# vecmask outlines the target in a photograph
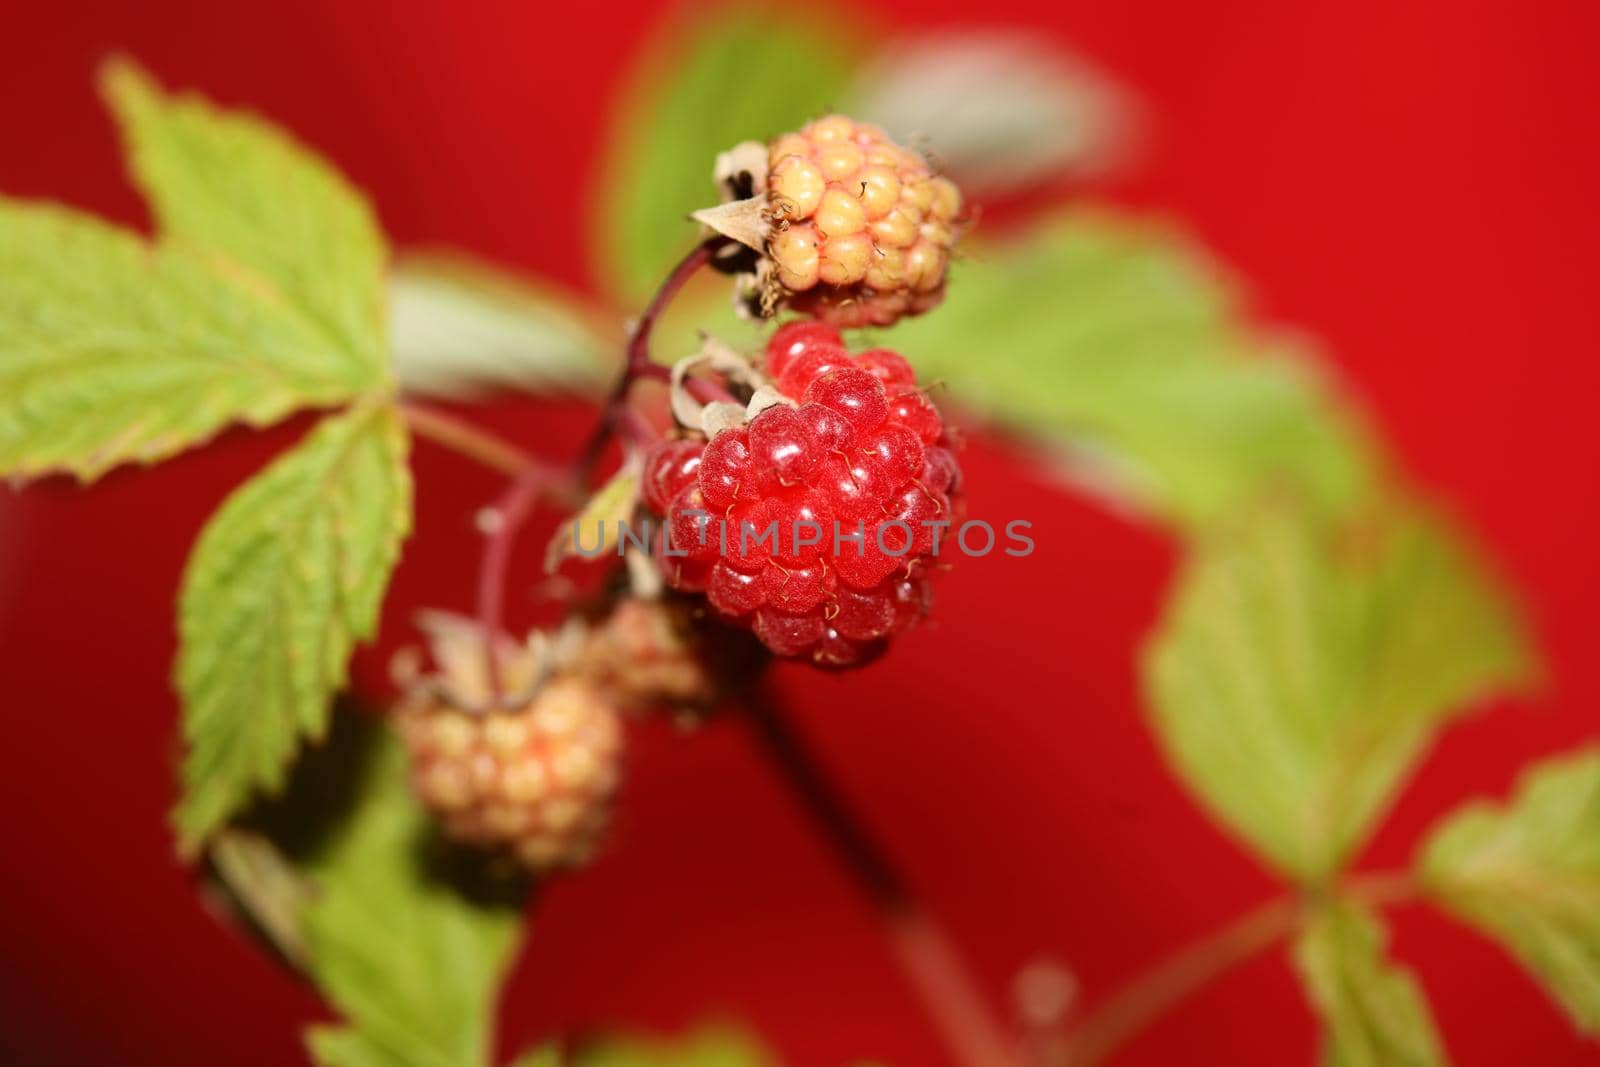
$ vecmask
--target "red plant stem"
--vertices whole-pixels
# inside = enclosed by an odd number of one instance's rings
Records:
[[[510,560],[517,533],[539,496],[553,481],[552,471],[541,465],[530,465],[509,484],[490,512],[492,526],[486,533],[486,541],[480,560],[477,595],[477,613],[484,636],[486,663],[492,706],[500,708],[505,700],[500,637],[504,612],[504,599]]]
[[[634,325],[625,352],[624,364],[603,408],[600,420],[579,455],[575,468],[586,481],[606,445],[616,431],[620,412],[634,383],[642,378],[666,382],[670,379],[670,369],[651,360],[649,348],[651,334],[667,306],[694,274],[710,263],[716,253],[730,241],[719,236],[710,238],[698,245],[669,272]]]
[[[955,1062],[964,1067],[1018,1067],[1016,1043],[991,1014],[979,990],[947,935],[919,904],[905,880],[830,780],[802,738],[793,730],[768,690],[758,687],[747,695],[746,710],[761,748],[870,903],[899,964],[917,994]]]
[[[667,305],[686,283],[728,240],[719,236],[701,243],[669,273],[635,324],[626,349],[624,365],[584,449],[568,468],[555,471],[509,446],[494,448],[488,434],[429,409],[415,408],[406,415],[413,426],[421,426],[442,442],[509,471],[515,478],[491,510],[493,527],[487,532],[478,575],[478,618],[485,636],[488,680],[494,706],[500,706],[505,698],[499,640],[504,613],[504,597],[511,554],[517,534],[540,494],[553,484],[569,480],[581,487],[586,484],[603,448],[619,427],[637,432],[637,425],[626,418],[626,400],[633,383],[641,378],[670,379],[670,370],[650,361],[649,336]]]

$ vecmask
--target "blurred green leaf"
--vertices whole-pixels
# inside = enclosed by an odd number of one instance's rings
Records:
[[[454,255],[407,256],[399,261],[390,280],[390,328],[396,377],[404,391],[467,399],[497,390],[552,391],[594,395],[613,374],[622,348],[621,330],[605,330],[578,297]]]
[[[253,831],[229,827],[216,834],[207,851],[207,856],[219,880],[232,896],[237,907],[283,957],[285,961],[300,969],[309,967],[309,954],[304,941],[303,915],[315,896],[315,888],[266,835]]]
[[[1078,210],[1059,214],[1006,243],[969,242],[951,272],[949,296],[941,308],[896,325],[892,343],[915,363],[923,380],[943,379],[955,399],[1056,449],[1070,478],[1097,491],[1190,527],[1228,514],[1270,485],[1288,484],[1328,511],[1350,508],[1374,481],[1374,449],[1361,426],[1344,410],[1314,364],[1277,344],[1275,351],[1247,329],[1235,287],[1197,247],[1170,230],[1108,212]]]
[[[1309,998],[1325,1026],[1326,1062],[1333,1067],[1441,1067],[1447,1062],[1425,998],[1412,975],[1384,959],[1384,933],[1379,918],[1355,904],[1335,902],[1324,906],[1308,925],[1296,945],[1295,961]]]
[[[584,1051],[575,1061],[581,1067],[777,1067],[777,1060],[765,1050],[755,1037],[740,1029],[724,1026],[704,1026],[690,1034],[674,1039],[619,1036]]]
[[[1472,803],[1447,819],[1427,843],[1420,863],[1424,884],[1447,909],[1501,943],[1548,985],[1578,1026],[1591,1035],[1600,1034],[1600,749],[1590,748],[1576,754],[1548,760],[1526,771],[1509,804]]]
[[[354,814],[309,867],[321,893],[304,915],[312,974],[323,993],[346,1018],[347,1028],[314,1027],[307,1035],[314,1057],[324,1067],[490,1067],[493,1042],[493,1018],[499,987],[516,946],[520,911],[511,901],[473,897],[430,849],[430,822],[407,788],[404,753],[386,734],[368,769]]]
[[[1130,93],[1086,60],[1031,32],[965,26],[910,35],[894,40],[863,68],[851,92],[847,113],[881,126],[901,143],[915,145],[936,161],[941,172],[960,184],[969,201],[1010,194],[1068,177],[1099,177],[1127,159],[1137,119]]]
[[[137,65],[115,60],[105,66],[101,85],[122,127],[136,179],[151,204],[163,238],[202,253],[223,273],[242,272],[261,296],[323,338],[325,349],[339,354],[353,373],[375,383],[388,379],[383,321],[385,242],[367,201],[339,173],[276,126],[245,113],[219,110],[198,95],[166,95]]]
[[[1535,674],[1534,657],[1513,604],[1456,531],[1440,517],[1419,511],[1377,514],[1356,522],[1327,525],[1282,502],[1251,510],[1197,539],[1142,663],[1144,682],[1160,742],[1180,775],[1219,819],[1288,876],[1315,882],[1335,872],[1363,842],[1438,730],[1491,692],[1527,684]]]
[[[717,155],[744,140],[766,141],[826,111],[847,90],[857,50],[849,24],[824,7],[808,7],[799,19],[782,15],[774,8],[719,5],[709,8],[689,8],[685,21],[671,27],[632,79],[610,133],[597,219],[598,271],[623,303],[633,303],[648,295],[676,260],[693,246],[700,230],[686,215],[719,200],[712,174]]]
[[[563,1059],[558,1048],[553,1047],[531,1050],[524,1053],[515,1060],[511,1067],[563,1067]]]
[[[188,561],[179,602],[180,652],[175,676],[184,699],[184,733],[189,750],[183,769],[184,793],[176,817],[184,848],[192,851],[258,789],[279,789],[301,736],[320,737],[326,729],[330,696],[343,684],[352,645],[374,633],[382,598],[411,520],[411,487],[405,431],[393,409],[375,404],[326,418],[304,440],[234,492],[206,525]]]
[[[61,469],[91,480],[122,461],[152,462],[205,440],[230,422],[268,425],[299,407],[329,405],[350,399],[371,387],[370,375],[354,372],[303,319],[286,313],[240,273],[220,273],[187,246],[152,246],[130,232],[54,205],[0,200],[0,472],[26,477]]]

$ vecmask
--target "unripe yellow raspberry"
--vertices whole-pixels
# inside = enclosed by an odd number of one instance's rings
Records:
[[[534,651],[505,640],[500,649],[506,702],[497,706],[477,702],[488,694],[486,649],[477,630],[465,620],[435,616],[432,622],[433,651],[438,673],[416,677],[394,713],[393,724],[410,757],[413,789],[453,840],[508,855],[534,872],[574,866],[587,859],[601,839],[620,777],[623,734],[619,716],[602,686],[577,673],[558,673],[541,681]]]
[[[879,128],[831,114],[772,141],[767,154],[766,197],[773,228],[766,247],[767,308],[785,304],[843,327],[888,326],[903,315],[927,311],[942,299],[948,262],[958,233],[962,205],[960,191],[951,181],[934,173],[921,155],[892,143]]]

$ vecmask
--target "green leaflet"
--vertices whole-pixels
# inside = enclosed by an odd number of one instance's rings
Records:
[[[1332,1067],[1442,1067],[1447,1061],[1423,993],[1410,973],[1384,960],[1384,932],[1379,919],[1364,908],[1348,902],[1333,902],[1324,906],[1308,925],[1295,947],[1294,960],[1312,1004],[1323,1021],[1326,1033],[1326,1062]]]
[[[431,844],[431,823],[407,788],[405,755],[391,735],[382,731],[362,773],[356,807],[341,828],[306,866],[320,893],[303,914],[311,973],[323,993],[345,1018],[348,1027],[313,1027],[306,1036],[315,1060],[326,1067],[490,1067],[494,1010],[499,986],[517,943],[521,909],[508,900],[474,898]]]
[[[803,21],[785,22],[767,10],[718,5],[675,27],[632,80],[617,118],[612,121],[596,221],[597,271],[611,283],[614,294],[628,304],[645,296],[698,238],[699,228],[686,215],[719,200],[712,173],[717,155],[744,140],[766,141],[820,114],[843,97],[853,69],[853,35],[823,9],[808,9]]]
[[[1451,816],[1433,833],[1422,853],[1420,868],[1425,885],[1445,908],[1498,941],[1543,981],[1581,1029],[1590,1034],[1600,1034],[1600,749],[1592,748],[1546,761],[1525,771],[1514,797],[1504,805],[1476,801]]]
[[[389,319],[395,373],[402,390],[463,399],[498,390],[512,390],[598,394],[613,375],[624,343],[618,331],[602,329],[595,316],[583,314],[581,298],[453,255],[401,258],[390,280]]]
[[[373,634],[384,590],[410,524],[411,494],[406,435],[397,415],[389,406],[364,406],[324,420],[303,441],[233,493],[208,523],[188,561],[179,603],[180,652],[175,676],[184,699],[184,735],[190,749],[183,769],[185,795],[176,816],[184,848],[191,851],[259,789],[278,789],[301,735],[320,737],[326,728],[330,696],[343,682],[353,644]]]
[[[121,124],[135,177],[150,202],[163,238],[192,248],[208,256],[223,274],[241,270],[284,315],[294,315],[345,363],[350,373],[374,382],[388,379],[383,322],[385,243],[368,203],[339,173],[273,125],[243,113],[222,111],[195,95],[167,96],[131,62],[113,61],[102,72],[103,89]]]
[[[150,246],[135,234],[54,205],[0,200],[0,471],[27,477],[63,469],[88,480],[125,461],[152,462],[204,440],[232,421],[266,425],[301,407],[343,402],[371,386],[370,378],[342,365],[337,354],[299,319],[285,315],[242,276],[218,274],[186,247]]]
[[[132,163],[157,217],[162,238],[154,249],[135,235],[57,206],[0,201],[0,472],[28,477],[63,469],[87,480],[124,461],[151,462],[205,440],[229,423],[268,424],[301,407],[333,405],[384,388],[388,379],[381,312],[384,245],[364,201],[333,172],[264,122],[216,111],[197,98],[167,99],[131,64],[109,65],[104,82],[130,144]]]
[[[946,303],[928,314],[900,322],[886,341],[916,363],[922,380],[943,380],[955,398],[1057,450],[1073,481],[1191,528],[1228,514],[1272,485],[1287,484],[1327,511],[1347,510],[1367,493],[1374,479],[1375,449],[1360,425],[1336,405],[1336,397],[1313,364],[1290,351],[1275,351],[1247,330],[1234,284],[1191,242],[1167,229],[1104,210],[1061,212],[1016,240],[993,244],[969,239],[952,268]]]
[[[1450,524],[1427,512],[1399,512],[1335,526],[1315,521],[1301,510],[1280,505],[1256,509],[1198,539],[1142,661],[1144,684],[1159,740],[1180,775],[1219,819],[1288,876],[1312,883],[1329,877],[1360,846],[1438,730],[1492,691],[1523,685],[1534,676],[1533,655],[1511,602]]]

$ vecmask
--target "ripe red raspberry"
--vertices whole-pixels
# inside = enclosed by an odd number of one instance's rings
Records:
[[[890,325],[903,315],[924,312],[941,302],[949,257],[958,233],[962,196],[952,181],[934,174],[921,155],[892,143],[880,129],[831,114],[779,138],[768,147],[766,192],[774,227],[767,241],[769,305],[783,303],[841,326]]]
[[[541,871],[577,865],[587,859],[602,835],[620,775],[622,735],[619,717],[601,688],[586,678],[566,673],[537,684],[538,659],[506,639],[501,648],[507,694],[518,694],[507,709],[489,707],[485,649],[476,628],[463,619],[433,617],[432,626],[438,673],[415,680],[394,713],[394,725],[411,759],[413,789],[454,840],[510,855],[529,869]]]
[[[909,365],[899,355],[879,348],[851,356],[831,327],[813,322],[782,327],[766,348],[766,370],[792,402],[763,409],[745,426],[721,431],[707,443],[702,437],[658,443],[644,461],[649,505],[666,519],[654,549],[667,583],[683,592],[703,592],[716,612],[749,627],[771,651],[840,668],[864,662],[881,652],[890,637],[912,627],[928,610],[927,573],[950,538],[960,492],[959,470],[937,411],[914,384]]]

